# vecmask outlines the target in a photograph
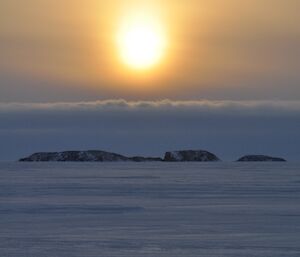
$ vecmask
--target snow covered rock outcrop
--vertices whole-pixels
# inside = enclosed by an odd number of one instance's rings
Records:
[[[18,160],[21,162],[110,162],[129,161],[136,162],[157,161],[163,161],[159,158],[133,157],[127,157],[119,154],[102,151],[67,151],[65,152],[54,152],[36,153],[28,157]]]
[[[268,156],[262,155],[247,155],[236,161],[239,162],[286,162],[286,160],[282,158]]]
[[[165,156],[164,161],[169,162],[211,162],[220,161],[220,159],[215,155],[207,151],[199,150],[190,150],[186,151],[180,151],[166,152]]]

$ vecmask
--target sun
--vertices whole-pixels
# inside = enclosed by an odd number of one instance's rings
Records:
[[[117,41],[120,54],[123,63],[132,68],[138,70],[143,70],[148,69],[154,66],[159,63],[164,53],[166,45],[166,40],[163,32],[162,27],[155,19],[151,19],[143,17],[139,17],[134,19],[130,19],[123,23],[119,32]]]

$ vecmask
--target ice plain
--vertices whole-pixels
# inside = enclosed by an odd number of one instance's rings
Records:
[[[300,257],[300,163],[294,163],[107,163],[26,163],[0,162],[0,257],[143,257],[270,257]]]

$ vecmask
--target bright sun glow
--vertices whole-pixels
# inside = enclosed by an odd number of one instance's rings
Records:
[[[164,52],[166,43],[164,35],[162,31],[161,26],[155,22],[151,19],[147,19],[144,17],[139,17],[134,19],[128,20],[124,23],[119,32],[118,37],[118,44],[121,56],[124,63],[134,69],[144,70],[152,67],[158,63],[161,59]]]

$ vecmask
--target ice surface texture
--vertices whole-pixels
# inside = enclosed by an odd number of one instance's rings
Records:
[[[0,257],[7,257],[140,257],[252,257],[300,257],[300,165],[291,163],[169,163],[157,162],[155,163],[0,163]]]

